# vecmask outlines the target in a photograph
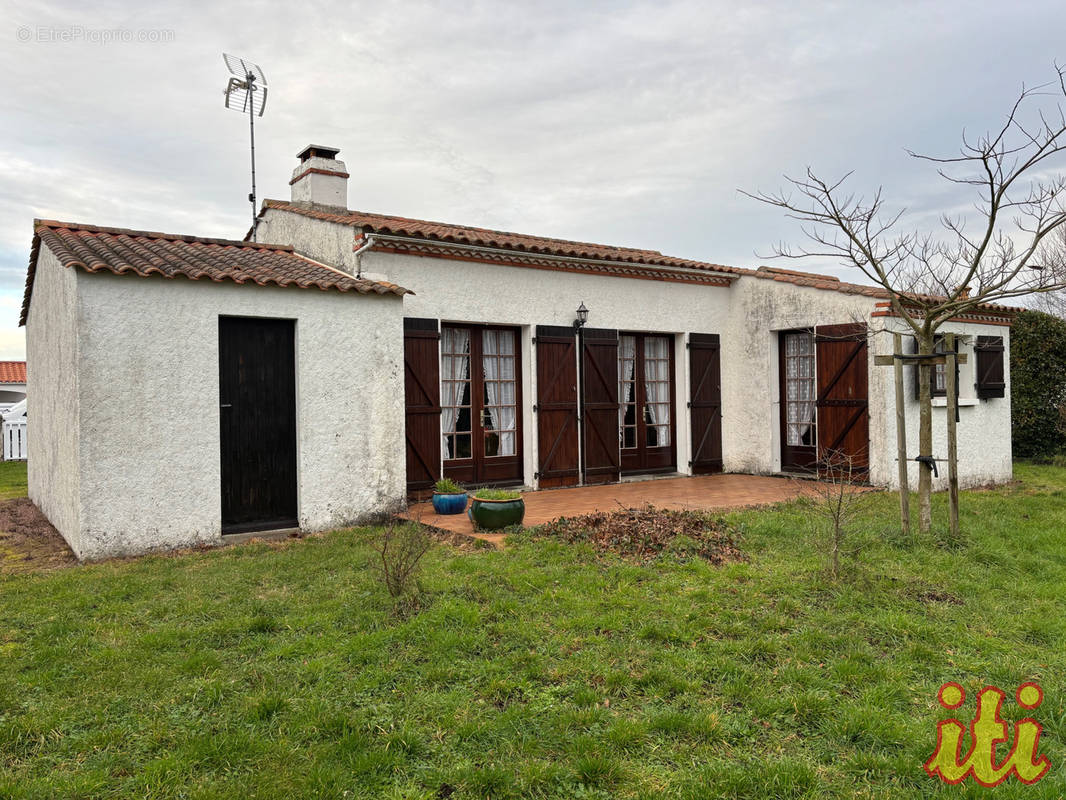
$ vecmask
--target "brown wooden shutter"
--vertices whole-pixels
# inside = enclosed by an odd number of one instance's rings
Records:
[[[1005,397],[1004,345],[1002,337],[988,336],[978,336],[975,345],[976,369],[976,388],[977,396],[982,399]]]
[[[694,333],[689,335],[690,385],[690,414],[692,433],[692,459],[689,463],[694,475],[721,472],[723,467],[721,416],[720,342],[718,334],[700,334]]]
[[[620,477],[620,464],[618,376],[618,331],[585,328],[582,335],[584,342],[582,368],[583,395],[582,402],[584,481],[588,483],[605,483],[618,481]]]
[[[869,466],[868,357],[865,323],[850,323],[816,327],[817,416],[818,460],[823,462],[835,454],[851,457],[853,471],[865,472]]]
[[[428,493],[440,477],[441,449],[441,420],[438,342],[440,338],[437,319],[404,318],[405,410],[407,494]]]
[[[535,408],[537,419],[538,443],[538,485],[543,488],[574,485],[579,481],[578,415],[576,336],[572,327],[537,326],[536,334],[537,401]]]

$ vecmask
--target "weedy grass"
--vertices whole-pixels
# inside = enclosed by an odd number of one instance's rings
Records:
[[[431,548],[420,578],[429,599],[419,613],[400,620],[374,572],[373,529],[348,530],[278,545],[250,545],[188,555],[92,565],[0,580],[0,796],[15,798],[343,798],[633,798],[1058,797],[1066,791],[1066,722],[1062,678],[1066,671],[1066,468],[1017,465],[1018,484],[962,496],[962,535],[899,536],[894,495],[878,495],[856,526],[861,553],[837,582],[825,578],[825,554],[813,545],[803,502],[729,515],[749,560],[714,567],[699,559],[664,556],[646,564],[519,533],[500,551]],[[1045,726],[1041,747],[1054,765],[1046,778],[1030,788],[1013,781],[995,789],[941,786],[921,770],[936,741],[937,687],[953,679],[970,693],[959,715],[972,716],[974,692],[990,682],[1010,692],[1027,679],[1041,683],[1046,700],[1032,715]],[[1002,712],[1008,721],[1023,716],[1011,699]],[[945,520],[944,497],[936,497],[937,521]]]
[[[5,500],[25,496],[27,491],[26,461],[0,461],[0,500]]]

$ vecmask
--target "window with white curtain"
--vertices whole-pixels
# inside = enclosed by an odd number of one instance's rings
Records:
[[[442,331],[441,401],[442,413],[442,440],[444,459],[449,460],[470,458],[472,454],[471,429],[472,418],[471,414],[470,353],[470,330],[444,327]]]
[[[668,337],[644,337],[644,366],[646,443],[648,447],[664,447],[670,445],[671,422],[670,415],[670,354]]]
[[[635,372],[636,362],[636,336],[621,335],[619,342],[619,426],[620,446],[624,449],[632,449],[637,447],[637,424]]]
[[[482,417],[485,435],[485,456],[513,456],[516,452],[517,418],[515,362],[515,335],[513,331],[483,330],[482,335],[482,354],[484,385],[484,411]]]
[[[785,396],[786,442],[788,446],[812,446],[816,445],[815,426],[816,379],[815,370],[815,349],[814,336],[807,331],[785,334]]]

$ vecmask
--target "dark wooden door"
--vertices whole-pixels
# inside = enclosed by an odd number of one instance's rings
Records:
[[[818,457],[817,418],[817,402],[818,391],[815,336],[811,330],[782,331],[779,335],[780,403],[780,419],[782,470],[788,472],[812,472],[816,470]]]
[[[863,322],[848,324],[820,326],[816,328],[818,391],[817,403],[818,433],[818,457],[821,471],[826,472],[825,466],[840,457],[849,458],[852,472],[862,477],[869,469],[868,361],[866,326]]]
[[[579,481],[578,407],[576,337],[573,327],[538,326],[536,330],[537,394],[536,410],[538,434],[538,478],[540,487],[545,488],[574,485]]]
[[[582,332],[583,347],[582,360],[582,434],[583,469],[584,483],[606,483],[618,481],[620,476],[618,373],[618,331],[586,328]]]
[[[289,320],[219,317],[220,408],[222,531],[226,533],[294,527],[298,524],[297,489],[294,322]]]
[[[517,328],[479,325],[444,325],[442,329],[441,360],[441,405],[442,441],[445,476],[469,485],[515,485],[523,482],[520,332]]]
[[[404,318],[405,412],[406,468],[408,494],[416,497],[428,494],[441,475],[441,428],[439,340],[438,323],[433,319]]]
[[[721,412],[720,343],[718,334],[694,334],[689,335],[690,387],[690,400],[689,404],[692,432],[692,458],[690,465],[693,474],[703,474],[721,472],[723,468]]]
[[[619,432],[622,474],[632,474],[676,471],[676,460],[674,384],[674,358],[673,337],[668,335],[635,333],[621,333],[619,337],[618,361],[619,379]]]

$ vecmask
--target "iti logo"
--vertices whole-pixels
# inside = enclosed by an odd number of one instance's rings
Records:
[[[1045,755],[1036,756],[1043,727],[1029,716],[1014,724],[1013,744],[1003,761],[997,762],[996,746],[1008,742],[1007,723],[999,717],[1005,693],[995,686],[987,686],[978,693],[976,715],[970,725],[971,745],[966,755],[962,756],[963,739],[966,729],[962,722],[952,718],[938,722],[936,750],[923,767],[927,773],[950,784],[958,784],[971,776],[984,787],[996,786],[1013,774],[1023,783],[1032,784],[1043,778],[1050,768],[1050,762]],[[950,682],[941,685],[937,700],[947,710],[959,709],[965,699],[965,691],[958,683]],[[1021,685],[1016,692],[1017,704],[1027,710],[1034,710],[1043,702],[1043,692],[1037,684],[1029,682]]]

